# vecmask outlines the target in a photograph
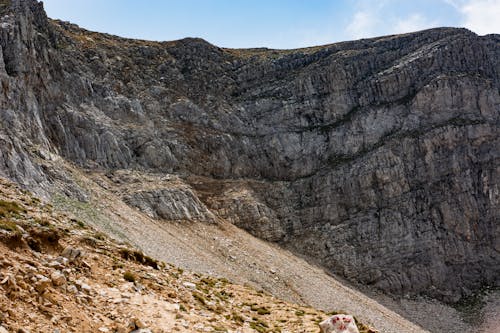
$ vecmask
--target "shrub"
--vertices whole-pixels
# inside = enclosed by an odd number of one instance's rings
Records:
[[[126,271],[123,276],[123,278],[127,281],[131,282],[135,282],[136,281],[136,277],[135,274],[130,271]]]

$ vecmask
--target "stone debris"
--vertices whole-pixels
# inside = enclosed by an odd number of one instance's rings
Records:
[[[324,312],[283,302],[249,288],[231,284],[227,280],[185,271],[168,264],[155,264],[156,269],[146,264],[122,257],[123,249],[110,240],[98,240],[99,248],[95,248],[95,243],[86,243],[86,239],[96,232],[90,228],[73,233],[67,232],[58,240],[64,248],[60,256],[50,255],[55,249],[41,242],[37,251],[27,247],[21,251],[11,248],[0,237],[0,321],[2,325],[0,332],[67,332],[71,330],[81,332],[123,333],[212,332],[222,331],[231,332],[256,332],[252,329],[274,328],[283,332],[314,331],[317,327],[317,321],[325,316]],[[32,225],[30,217],[38,211],[44,211],[46,216],[51,216],[52,229],[67,229],[69,224],[66,216],[40,206],[33,206],[30,211],[18,217],[18,223],[26,223],[27,232],[36,233],[40,227]],[[132,272],[136,281],[130,283],[124,279],[124,272]],[[82,253],[87,253],[93,265],[83,263]],[[6,193],[0,177],[0,201]],[[296,315],[296,311],[306,314],[308,321]],[[136,255],[145,258],[144,254]]]

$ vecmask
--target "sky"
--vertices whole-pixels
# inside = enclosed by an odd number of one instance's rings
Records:
[[[162,41],[174,40],[186,37],[200,37],[218,46],[236,48],[261,47],[284,49],[321,45],[335,42],[416,31],[436,27],[465,27],[480,35],[492,33],[500,33],[500,0],[142,0],[44,0],[44,5],[49,17],[73,22],[89,30],[108,33],[125,37]]]

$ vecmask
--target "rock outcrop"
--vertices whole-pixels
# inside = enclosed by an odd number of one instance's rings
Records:
[[[452,303],[485,285],[500,285],[500,129],[500,35],[478,36],[464,29],[443,28],[296,50],[241,49],[222,49],[196,38],[163,43],[132,40],[87,31],[69,23],[47,19],[41,4],[33,0],[1,1],[0,51],[0,173],[41,194],[52,192],[55,183],[65,184],[64,191],[81,198],[85,196],[63,171],[43,163],[58,155],[82,167],[111,173],[124,169],[179,175],[191,191],[174,193],[168,187],[148,193],[130,193],[123,195],[135,206],[161,218],[181,219],[198,216],[227,219],[258,236],[275,242],[314,259],[330,271],[394,294],[426,294]],[[191,202],[180,209],[169,204],[182,196]]]

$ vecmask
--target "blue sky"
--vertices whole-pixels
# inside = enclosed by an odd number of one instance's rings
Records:
[[[383,35],[408,32],[441,26],[465,27],[479,34],[500,33],[500,0],[236,0],[43,0],[49,17],[70,21],[90,30],[104,32],[127,37],[161,41],[178,39],[186,37],[201,37],[218,46],[239,48],[246,47],[296,48]]]

